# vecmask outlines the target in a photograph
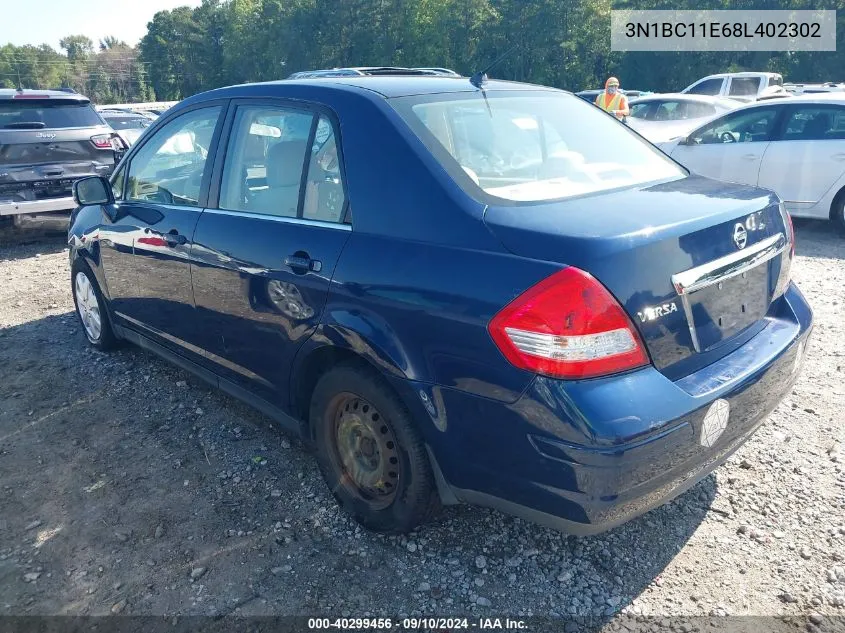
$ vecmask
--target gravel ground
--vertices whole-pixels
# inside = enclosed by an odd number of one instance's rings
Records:
[[[530,616],[535,615],[803,615],[825,626],[818,614],[845,619],[845,475],[843,463],[845,392],[844,243],[826,223],[800,223],[794,276],[815,309],[817,327],[800,381],[757,434],[722,468],[677,500],[601,537],[570,537],[489,510],[453,506],[410,537],[385,537],[365,532],[338,511],[310,455],[258,413],[131,345],[107,356],[90,350],[72,311],[66,248],[60,239],[3,247],[0,251],[0,615],[75,614],[253,614]]]

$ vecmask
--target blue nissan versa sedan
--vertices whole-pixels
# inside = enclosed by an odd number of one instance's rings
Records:
[[[794,239],[790,218],[773,192],[693,176],[619,122],[567,92],[530,85],[442,76],[365,76],[278,81],[217,89],[185,100],[160,117],[123,159],[110,180],[94,177],[79,181],[69,235],[73,296],[88,341],[103,350],[123,339],[147,348],[272,416],[314,448],[327,484],[343,508],[370,530],[405,533],[427,519],[442,504],[465,502],[489,506],[580,535],[607,530],[672,498],[714,469],[749,437],[793,386],[812,324],[812,310],[790,278]]]

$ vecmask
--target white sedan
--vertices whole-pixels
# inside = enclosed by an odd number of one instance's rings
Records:
[[[796,217],[831,219],[845,231],[845,94],[830,93],[824,95],[798,96],[783,100],[759,102],[747,105],[714,119],[685,135],[667,142],[657,144],[663,151],[695,173],[721,180],[759,186],[775,191],[783,200],[789,213]]]
[[[742,102],[732,99],[704,95],[664,93],[629,99],[631,113],[627,120],[629,126],[650,141],[654,143],[665,142],[675,137],[685,135],[707,121],[718,115],[742,106]]]

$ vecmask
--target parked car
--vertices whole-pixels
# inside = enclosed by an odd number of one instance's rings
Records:
[[[806,94],[814,94],[834,92],[845,92],[845,83],[841,82],[825,82],[823,83],[785,83],[783,87],[786,91],[795,95]]]
[[[588,89],[590,90],[585,90],[574,93],[578,97],[592,104],[595,103],[595,100],[598,95],[605,91],[602,89]],[[627,97],[632,98],[653,94],[652,92],[639,90],[620,89],[620,92]]]
[[[126,112],[121,110],[111,110],[106,109],[100,110],[100,114],[107,124],[118,134],[128,147],[134,144],[146,128],[152,124],[153,119],[147,116],[130,112]]]
[[[845,230],[845,93],[830,93],[796,96],[784,101],[757,103],[742,107],[709,122],[689,134],[659,145],[672,157],[699,174],[728,181],[768,188],[778,193],[790,213],[796,217],[830,219]]]
[[[77,178],[93,175],[108,176],[125,148],[121,140],[95,111],[86,97],[72,92],[17,89],[0,89],[0,226],[33,224],[66,229],[70,212],[75,206],[71,193],[71,185]]]
[[[270,415],[313,447],[329,489],[352,516],[371,530],[405,533],[427,519],[438,506],[461,501],[490,506],[579,534],[609,529],[675,496],[718,466],[752,434],[789,390],[798,373],[812,323],[812,311],[790,278],[794,239],[789,218],[774,193],[693,176],[631,130],[567,92],[524,84],[488,80],[482,87],[449,77],[358,77],[243,84],[190,97],[162,116],[130,150],[111,179],[91,177],[76,184],[77,208],[69,234],[72,293],[87,341],[103,350],[124,339],[149,349]]]
[[[727,98],[674,93],[652,95],[631,99],[629,103],[631,113],[627,120],[627,124],[653,143],[662,142],[687,134],[701,124],[717,115],[733,110],[742,104]]]
[[[748,101],[752,101],[763,95],[771,95],[776,92],[783,92],[783,79],[781,74],[769,72],[737,72],[733,73],[722,73],[707,76],[686,87],[681,93],[715,96],[723,96]]]

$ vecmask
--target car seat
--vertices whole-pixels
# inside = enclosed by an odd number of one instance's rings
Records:
[[[257,191],[252,194],[251,208],[256,211],[286,217],[296,217],[307,142],[299,140],[293,141],[281,141],[272,146],[268,151],[266,169],[267,189]]]
[[[831,128],[830,115],[825,112],[820,112],[806,123],[802,131],[802,138],[809,140],[825,138],[826,134]]]

